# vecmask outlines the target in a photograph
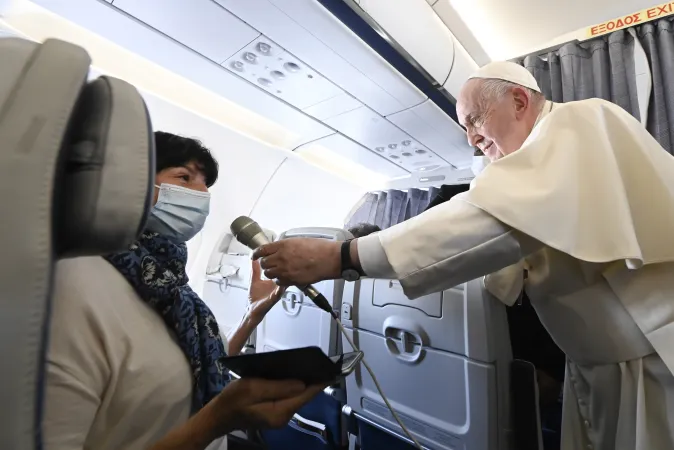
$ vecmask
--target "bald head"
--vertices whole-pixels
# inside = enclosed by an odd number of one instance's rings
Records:
[[[513,63],[498,62],[489,64],[480,69],[470,77],[461,90],[457,104],[457,114],[462,125],[466,128],[469,144],[478,148],[493,161],[518,150],[529,135],[541,110],[545,100],[533,76],[524,68]]]

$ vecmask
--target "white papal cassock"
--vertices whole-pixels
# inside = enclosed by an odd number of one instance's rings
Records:
[[[633,450],[674,450],[674,229],[674,157],[668,154],[635,119],[616,105],[595,99],[563,104],[546,103],[531,134],[519,150],[489,165],[475,180],[470,190],[408,221],[358,241],[359,256],[365,273],[370,277],[399,279],[408,297],[414,298],[489,274],[485,282],[505,303],[513,304],[523,267],[529,271],[525,289],[545,327],[568,358],[564,397],[562,449]]]

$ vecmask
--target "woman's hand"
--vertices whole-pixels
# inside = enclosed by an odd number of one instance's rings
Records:
[[[254,428],[255,429],[278,428],[285,426],[299,409],[324,389],[327,385],[319,385],[307,386],[303,383],[298,381],[284,380],[278,381],[258,379],[242,379],[231,382],[213,402],[213,411],[219,423],[223,425],[219,432],[227,433],[233,430]]]
[[[160,441],[149,449],[154,450],[203,450],[214,440],[235,430],[254,428],[277,428],[285,426],[297,411],[326,387],[322,385],[306,386],[300,381],[277,381],[258,379],[241,379],[229,383],[222,392],[183,425],[173,430]]]
[[[251,279],[248,296],[249,296],[249,313],[254,320],[260,322],[269,311],[281,298],[286,288],[277,286],[274,281],[261,279],[261,269],[259,261],[251,261],[252,264]]]

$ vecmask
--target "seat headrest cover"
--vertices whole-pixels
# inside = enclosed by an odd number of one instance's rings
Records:
[[[145,103],[136,89],[124,81],[105,76],[97,79],[85,87],[72,120],[67,147],[67,162],[64,182],[63,207],[59,213],[57,230],[59,255],[64,256],[103,254],[125,249],[135,240],[144,226],[150,206],[154,180],[154,140]]]

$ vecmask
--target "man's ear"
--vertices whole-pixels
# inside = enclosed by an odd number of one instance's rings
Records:
[[[528,94],[523,87],[514,87],[512,92],[513,92],[514,103],[515,107],[515,112],[518,119],[522,117],[530,105],[530,99]]]

